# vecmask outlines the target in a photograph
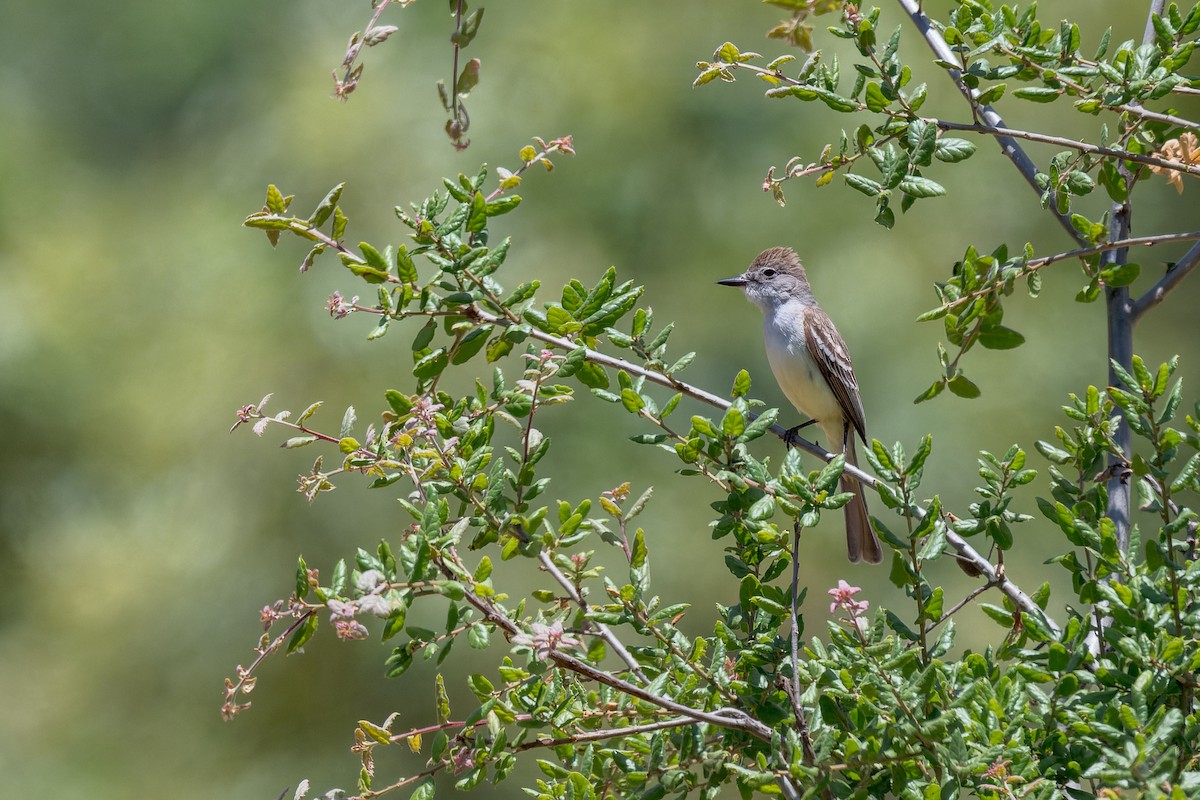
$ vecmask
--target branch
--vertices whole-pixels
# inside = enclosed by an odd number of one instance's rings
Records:
[[[1024,612],[1043,620],[1050,629],[1057,633],[1059,626],[1019,588],[960,536],[951,530],[946,530],[947,540],[963,560],[971,563],[988,583],[993,584]],[[724,398],[683,382],[673,377],[585,347],[584,358],[593,363],[620,370],[722,410],[727,410],[732,403]],[[579,346],[577,342],[531,328],[529,332],[530,337],[567,351],[576,350]],[[489,313],[475,306],[461,308],[462,313],[482,323],[504,326],[510,324],[506,319]],[[827,462],[833,460],[836,455],[803,438],[793,437],[794,444]],[[879,481],[856,466],[846,464],[843,474],[851,476],[862,484],[874,488]],[[788,441],[788,430],[776,422],[771,428],[771,432],[782,440]],[[916,511],[918,517],[923,517],[927,511],[917,506]]]
[[[625,646],[606,624],[599,622],[592,621],[600,635],[627,665],[634,674],[644,682],[649,683],[648,679],[642,670],[639,664]],[[539,551],[539,560],[545,570],[550,573],[568,594],[572,601],[586,611],[586,605],[576,588],[554,563],[547,551],[543,549]]]
[[[1160,280],[1133,303],[1131,311],[1132,320],[1135,324],[1146,311],[1162,302],[1171,291],[1181,284],[1185,277],[1200,265],[1200,243],[1192,246],[1178,262],[1168,268],[1167,272]]]
[[[805,762],[811,765],[816,763],[816,756],[812,743],[806,715],[800,701],[800,697],[802,690],[799,672],[799,640],[801,624],[799,620],[799,547],[802,529],[798,518],[793,525],[794,535],[792,553],[792,563],[790,617],[790,638],[792,680],[787,693],[796,717],[795,722],[802,746]]]
[[[922,35],[930,48],[939,60],[952,63],[956,61],[955,54],[922,10],[922,0],[896,0]],[[1003,153],[1014,165],[1028,184],[1040,195],[1042,191],[1036,181],[1037,167],[1021,147],[1014,136],[1007,134],[997,134],[996,139]],[[977,92],[966,85],[959,70],[949,69],[947,72],[959,90],[988,126],[999,130],[1008,129],[999,113],[989,105],[980,105],[976,100]],[[1051,206],[1047,208],[1072,238],[1081,244],[1086,244],[1081,236],[1072,226],[1068,215],[1061,214]]]
[[[343,60],[344,73],[340,80],[334,71],[335,89],[335,96],[343,100],[355,89],[362,70],[361,66],[355,69],[355,64],[363,48],[367,43],[367,36],[376,26],[383,13],[393,0],[379,0],[368,23],[361,32],[353,36]]]
[[[1149,7],[1142,41],[1147,44],[1155,39],[1156,33],[1153,23],[1153,17],[1157,16],[1161,17],[1165,6],[1165,0],[1151,0]]]
[[[772,729],[743,711],[730,707],[709,711],[693,708],[626,681],[569,654],[552,649],[547,657],[557,665],[588,679],[609,687],[625,695],[646,701],[651,704],[696,721],[731,729],[740,730],[763,741],[771,741]],[[466,592],[464,599],[478,610],[487,621],[501,629],[510,637],[522,632],[515,622],[498,606],[472,592]],[[451,572],[444,570],[448,576],[453,577]]]
[[[962,123],[939,120],[933,122],[941,129],[973,132],[990,135],[1025,139],[1031,141],[1055,145],[1083,152],[1130,161],[1200,176],[1200,166],[1181,162],[1133,153],[1128,151],[1093,145],[1077,140],[1016,129],[971,123]]]
[[[1200,239],[1200,231],[1132,237],[1082,248],[1075,249],[1037,258],[1029,259],[1016,277],[1025,277],[1053,263],[1071,258],[1082,258],[1116,249],[1127,248],[1131,246],[1143,246],[1149,248],[1159,244],[1182,241],[1194,241]],[[1002,289],[1006,281],[998,281],[983,288],[964,295],[955,300],[944,304],[945,308],[952,311],[978,297],[982,297]],[[1192,270],[1200,259],[1200,244],[1188,251],[1184,258],[1168,271],[1167,275],[1159,283],[1164,285],[1180,266],[1185,266],[1187,271]],[[1151,305],[1162,300],[1163,296],[1156,300],[1148,297],[1157,290],[1153,288],[1137,302],[1146,302]],[[1173,278],[1169,288],[1161,291],[1164,295],[1185,276],[1180,275]],[[1193,261],[1184,264],[1190,255]]]
[[[537,739],[515,746],[512,751],[517,752],[536,748],[555,747],[563,745],[575,745],[580,743],[617,738],[670,728],[691,726],[697,724],[696,720],[686,716],[680,716],[654,722],[632,725],[620,728],[599,729],[551,739]],[[487,724],[485,719],[478,724]]]

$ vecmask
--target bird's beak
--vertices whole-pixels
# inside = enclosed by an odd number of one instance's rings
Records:
[[[735,277],[718,280],[716,284],[736,287],[744,287],[748,282],[744,275],[740,275]]]

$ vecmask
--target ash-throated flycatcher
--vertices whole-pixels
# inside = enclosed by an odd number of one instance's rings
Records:
[[[867,443],[860,392],[846,344],[826,313],[818,306],[800,259],[791,248],[771,248],[758,255],[742,275],[718,281],[722,285],[739,287],[765,314],[764,333],[768,360],[778,384],[790,402],[811,420],[791,430],[790,434],[810,423],[817,423],[826,437],[826,446],[835,452],[840,442],[847,464],[857,466],[854,431]],[[855,495],[845,507],[848,560],[878,563],[883,559],[880,544],[870,524],[862,485],[844,475],[841,488]]]

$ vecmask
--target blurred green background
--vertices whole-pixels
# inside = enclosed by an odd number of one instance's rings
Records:
[[[659,323],[675,319],[674,353],[700,352],[685,378],[723,393],[740,367],[756,376],[755,395],[782,404],[761,352],[758,311],[714,280],[737,273],[763,247],[787,243],[802,251],[818,295],[851,344],[873,436],[912,447],[927,430],[937,434],[925,488],[959,510],[973,499],[976,452],[1051,437],[1065,394],[1105,380],[1103,307],[1068,303],[1082,281],[1071,262],[1047,271],[1043,300],[1015,299],[1008,318],[1031,342],[1015,352],[978,352],[966,363],[984,398],[910,403],[934,379],[939,326],[913,324],[964,247],[1031,242],[1044,254],[1070,245],[989,141],[969,163],[935,171],[952,196],[922,202],[890,232],[873,224],[871,202],[840,184],[789,183],[782,210],[759,187],[767,168],[798,154],[810,161],[852,121],[814,105],[764,100],[753,78],[692,90],[695,66],[725,40],[772,55],[783,48],[762,38],[779,14],[757,2],[590,4],[548,2],[492,3],[469,55],[483,59],[482,81],[470,99],[472,147],[458,154],[447,143],[433,82],[450,72],[446,3],[429,0],[384,16],[401,29],[385,46],[366,51],[363,85],[344,105],[331,99],[330,71],[371,12],[366,2],[167,3],[132,0],[117,4],[6,4],[0,39],[0,426],[5,440],[0,467],[0,796],[268,798],[307,775],[317,788],[353,787],[358,769],[349,749],[354,721],[402,712],[400,727],[421,724],[432,704],[431,670],[421,665],[398,683],[381,678],[385,647],[319,636],[306,655],[263,667],[253,709],[230,724],[218,717],[223,677],[252,659],[260,607],[288,594],[296,555],[323,569],[405,524],[392,495],[349,480],[311,507],[293,489],[316,451],[278,451],[281,435],[226,434],[237,408],[274,391],[273,410],[325,400],[324,426],[335,430],[345,405],[355,405],[364,424],[378,415],[384,389],[410,387],[409,335],[401,329],[368,344],[369,319],[332,321],[322,307],[330,292],[371,295],[330,259],[300,278],[301,243],[284,239],[276,251],[240,224],[274,181],[305,211],[342,179],[350,242],[401,243],[405,233],[390,211],[440,187],[440,177],[490,164],[517,167],[516,151],[533,136],[574,135],[579,155],[525,181],[521,210],[492,226],[515,240],[502,281],[594,282],[608,265],[643,284]],[[555,438],[552,496],[578,501],[629,479],[637,492],[653,482],[657,496],[644,518],[659,592],[671,601],[690,600],[693,631],[710,630],[712,605],[737,596],[707,527],[712,490],[673,474],[673,460],[627,442],[640,428],[622,410],[585,402],[561,409],[545,428]],[[883,569],[845,566],[838,519],[805,539],[804,582],[810,586],[808,634],[819,633],[826,589],[840,577],[865,585],[873,603],[897,600]],[[1198,360],[1195,282],[1141,323],[1136,350],[1153,363],[1179,352],[1186,373]],[[1138,189],[1136,234],[1196,228],[1196,185],[1181,197],[1157,179]],[[1142,34],[1143,3],[1042,2],[1044,20],[1084,13],[1086,48],[1112,23],[1116,41]],[[1009,571],[1030,588],[1057,575],[1039,564],[1060,542],[1040,521],[1017,531],[1021,558]],[[1097,140],[1095,123],[1056,106],[1004,106],[1009,121]],[[932,68],[929,112],[966,120],[947,82]],[[458,698],[466,670],[488,668],[460,649],[447,681]],[[974,625],[959,644],[978,646],[1001,636],[995,628]],[[1182,250],[1136,254],[1150,274]],[[928,59],[910,29],[903,30],[914,62]],[[961,593],[968,586],[949,565],[941,575]],[[381,762],[381,778],[415,762]],[[514,782],[487,793],[520,797]],[[1098,217],[1104,201],[1095,197],[1082,210]],[[883,28],[901,23],[888,4]]]

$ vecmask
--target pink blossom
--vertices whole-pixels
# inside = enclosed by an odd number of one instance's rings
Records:
[[[367,628],[360,623],[354,620],[337,620],[334,624],[336,634],[340,639],[349,640],[365,639],[369,634]]]
[[[826,592],[834,599],[830,606],[830,614],[835,614],[839,608],[850,613],[852,617],[857,617],[867,611],[869,606],[868,601],[857,601],[852,598],[861,591],[861,587],[851,586],[846,581],[839,579],[838,586]]]
[[[582,644],[576,639],[565,634],[561,620],[557,620],[552,624],[532,623],[532,634],[519,634],[511,638],[514,644],[529,646],[533,648],[535,657],[539,660],[545,660],[557,649],[564,647],[578,647]]]
[[[340,620],[352,620],[357,612],[357,608],[354,603],[332,599],[327,601],[326,606],[331,613],[331,621],[336,622]]]
[[[468,746],[463,746],[456,749],[452,754],[452,758],[455,774],[457,775],[474,768],[476,762],[473,757],[473,751]]]
[[[328,300],[326,306],[332,317],[336,319],[342,319],[357,310],[356,305],[360,297],[355,296],[347,302],[339,292],[335,291]]]

